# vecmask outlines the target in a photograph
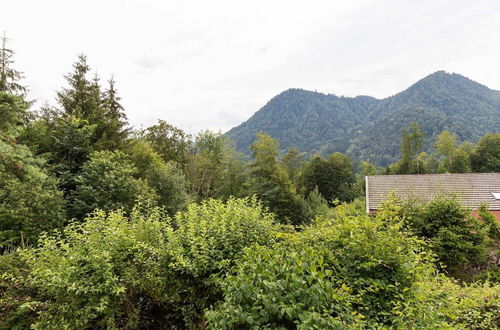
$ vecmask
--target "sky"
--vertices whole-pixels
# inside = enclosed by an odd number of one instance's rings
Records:
[[[332,0],[326,1],[262,0],[242,1],[104,0],[17,0],[3,2],[0,8],[0,31],[5,31],[11,48],[15,50],[15,67],[25,73],[24,83],[30,88],[29,98],[36,100],[35,109],[45,103],[56,105],[55,93],[66,85],[64,75],[70,72],[78,54],[86,54],[93,70],[105,81],[113,75],[130,123],[135,128],[145,128],[162,119],[193,134],[203,129],[226,131],[246,120],[277,94],[290,88],[300,88],[344,96],[369,95],[382,99],[405,89],[418,80],[437,70],[460,73],[493,89],[500,90],[500,0]]]

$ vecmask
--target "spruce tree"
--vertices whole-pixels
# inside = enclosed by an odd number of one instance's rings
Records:
[[[4,32],[1,42],[2,44],[0,50],[0,91],[12,94],[18,94],[23,95],[27,91],[26,87],[18,83],[23,77],[23,73],[12,68],[14,51],[6,47],[8,39],[7,39]]]
[[[89,125],[95,125],[95,133],[93,137],[93,144],[96,150],[112,150],[117,148],[125,141],[129,131],[125,129],[126,123],[126,118],[115,87],[115,83],[112,78],[109,82],[109,87],[103,93],[97,73],[92,80],[87,78],[90,68],[85,55],[79,55],[77,62],[73,66],[73,72],[65,76],[69,86],[68,88],[63,88],[62,91],[57,93],[57,99],[62,108],[64,114],[87,121]]]
[[[101,149],[105,149],[112,150],[120,147],[127,138],[131,130],[127,128],[128,122],[122,104],[120,103],[121,99],[115,86],[115,81],[113,77],[108,81],[108,88],[103,92],[101,97],[102,117],[103,122],[99,137]]]

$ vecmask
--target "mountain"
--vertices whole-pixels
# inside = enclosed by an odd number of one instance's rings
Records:
[[[280,142],[282,152],[293,146],[305,154],[329,154],[337,151],[345,153],[358,160],[368,160],[380,166],[384,166],[397,160],[401,154],[399,149],[401,130],[413,121],[418,122],[427,136],[425,146],[427,152],[431,151],[432,143],[441,131],[448,130],[456,134],[459,142],[468,141],[476,142],[482,135],[493,132],[500,132],[500,91],[492,90],[459,74],[450,74],[443,71],[439,71],[422,79],[407,89],[393,96],[383,99],[377,99],[369,96],[343,97],[297,89],[289,89],[276,96],[244,123],[228,131],[226,135],[235,141],[237,149],[246,154],[250,153],[249,147],[255,139],[255,134],[261,132],[270,134]]]

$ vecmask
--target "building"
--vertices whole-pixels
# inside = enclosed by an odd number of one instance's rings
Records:
[[[465,174],[435,174],[413,175],[378,175],[366,177],[366,205],[367,213],[372,213],[377,211],[380,205],[391,193],[395,193],[397,197],[402,199],[417,198],[423,201],[427,201],[431,200],[438,195],[446,195],[455,196],[466,207],[475,211],[481,203],[486,203],[491,213],[495,215],[497,222],[500,222],[500,173],[469,173]]]

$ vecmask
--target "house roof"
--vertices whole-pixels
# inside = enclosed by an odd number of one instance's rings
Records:
[[[367,211],[372,210],[377,210],[380,204],[393,192],[400,198],[404,199],[413,198],[417,198],[427,202],[438,195],[449,195],[454,196],[460,200],[464,206],[471,209],[475,209],[483,202],[489,205],[489,210],[500,210],[500,200],[495,199],[493,193],[500,193],[500,173],[469,173],[467,174],[436,174],[414,175],[379,175],[366,177],[366,199]]]

